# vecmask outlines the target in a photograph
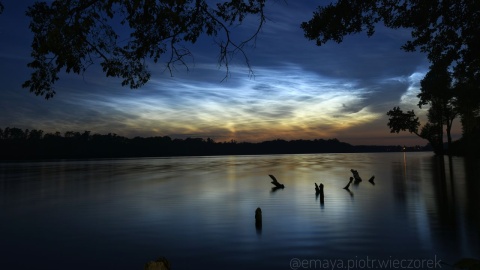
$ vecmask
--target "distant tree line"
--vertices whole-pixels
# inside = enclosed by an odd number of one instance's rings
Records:
[[[63,134],[59,132],[47,133],[41,130],[33,129],[32,130],[6,127],[0,130],[0,159],[5,160],[84,158],[148,157],[174,156],[239,155],[274,154],[327,153],[376,152],[415,151],[430,150],[431,148],[418,146],[405,148],[401,146],[354,146],[336,139],[294,140],[288,141],[279,139],[257,143],[231,141],[223,142],[216,142],[210,138],[205,139],[200,138],[173,139],[168,136],[142,137],[127,138],[113,133],[103,134],[93,134],[89,131],[80,132],[68,131]]]

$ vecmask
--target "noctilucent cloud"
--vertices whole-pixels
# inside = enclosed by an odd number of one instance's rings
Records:
[[[243,58],[238,54],[230,61],[229,74],[217,63],[219,50],[213,38],[203,37],[194,46],[187,44],[194,56],[188,59],[188,70],[180,65],[171,75],[162,63],[148,65],[153,74],[151,80],[142,88],[134,90],[120,86],[120,79],[106,78],[98,67],[92,66],[82,75],[62,74],[56,85],[57,95],[48,101],[31,93],[21,87],[31,71],[28,67],[32,35],[28,27],[29,19],[24,15],[27,6],[35,1],[6,1],[4,13],[0,17],[0,81],[0,127],[16,127],[24,129],[41,129],[47,132],[83,131],[88,130],[94,133],[115,133],[126,137],[169,136],[173,138],[209,137],[217,141],[247,141],[254,142],[276,139],[338,139],[352,144],[401,145],[425,145],[426,141],[408,133],[392,134],[388,130],[386,112],[397,105],[406,110],[413,109],[425,120],[425,110],[417,108],[419,84],[429,66],[425,55],[418,53],[406,53],[399,48],[410,36],[408,29],[391,30],[379,25],[373,37],[368,38],[365,33],[346,37],[342,44],[330,43],[320,47],[304,38],[300,23],[309,19],[316,8],[315,1],[269,1],[266,8],[267,21],[255,42],[245,49],[253,72],[252,76]],[[258,18],[252,17],[232,32],[237,40],[253,32]]]

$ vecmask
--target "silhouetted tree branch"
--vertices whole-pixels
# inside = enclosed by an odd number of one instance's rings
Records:
[[[443,154],[443,132],[442,127],[441,116],[442,112],[434,109],[430,108],[428,112],[428,122],[422,127],[420,131],[418,130],[420,126],[419,118],[415,114],[413,110],[404,113],[399,107],[394,107],[393,109],[387,112],[387,114],[389,117],[388,125],[391,133],[398,133],[401,131],[407,131],[416,135],[424,139],[428,140],[436,154]]]
[[[200,36],[224,37],[218,43],[220,51],[219,64],[226,66],[228,76],[229,58],[238,52],[243,56],[250,70],[248,59],[243,49],[247,43],[254,41],[265,21],[263,11],[265,0],[233,0],[212,4],[205,0],[168,0],[154,1],[144,0],[140,1],[112,0],[106,1],[94,0],[88,1],[58,0],[51,3],[37,2],[28,8],[27,14],[31,19],[30,28],[34,35],[31,55],[34,60],[27,65],[34,70],[29,80],[25,81],[23,86],[32,92],[48,99],[55,95],[54,84],[59,79],[58,75],[62,70],[79,74],[85,72],[89,66],[98,61],[107,77],[121,77],[123,86],[127,85],[131,88],[141,87],[149,80],[151,75],[147,65],[148,58],[156,63],[167,53],[166,67],[171,74],[177,62],[188,68],[185,57],[192,55],[184,45],[185,43],[195,44]],[[230,34],[230,28],[243,22],[247,15],[255,15],[259,17],[259,25],[255,32],[244,41],[236,42]]]
[[[480,52],[478,51],[480,26],[480,2],[473,0],[443,1],[432,1],[410,0],[401,1],[393,0],[366,0],[362,1],[350,0],[340,0],[332,4],[318,7],[310,20],[301,24],[303,30],[306,37],[311,40],[315,40],[318,46],[322,45],[331,40],[340,43],[346,35],[364,32],[369,36],[374,34],[376,26],[381,23],[392,29],[403,28],[411,29],[411,40],[406,41],[402,48],[407,51],[414,51],[418,49],[423,52],[427,53],[428,59],[434,64],[442,63],[443,67],[453,65],[454,71],[453,78],[467,77],[480,79]]]
[[[395,107],[386,114],[390,117],[387,125],[389,126],[391,133],[398,133],[401,131],[407,131],[416,135],[423,138],[418,131],[419,125],[420,127],[419,118],[415,114],[413,110],[409,111],[405,113],[399,107]]]

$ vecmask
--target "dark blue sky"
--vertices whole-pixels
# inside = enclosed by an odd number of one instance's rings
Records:
[[[31,72],[28,66],[32,35],[28,28],[28,18],[24,15],[26,9],[33,1],[4,1],[5,11],[0,17],[0,110],[0,127],[36,128],[49,132],[81,131],[89,130],[93,133],[114,133],[130,137],[135,136],[210,137],[216,140],[258,141],[272,139],[296,139],[335,138],[353,144],[427,144],[409,133],[391,134],[388,129],[386,111],[396,106],[422,113],[416,105],[419,82],[429,66],[424,54],[403,52],[399,47],[409,38],[410,32],[406,29],[392,30],[379,26],[374,36],[369,38],[364,34],[349,36],[340,44],[332,43],[319,47],[304,38],[300,23],[309,19],[316,8],[316,1],[268,1],[265,12],[268,19],[255,44],[246,49],[255,76],[250,76],[244,61],[239,55],[231,61],[229,78],[223,80],[227,71],[218,65],[218,50],[212,38],[203,38],[195,45],[187,45],[194,55],[189,60],[189,72],[179,65],[171,77],[163,62],[149,65],[153,77],[144,87],[134,90],[120,86],[120,79],[106,78],[98,67],[93,66],[83,75],[62,74],[56,85],[57,95],[48,101],[20,88]],[[253,17],[234,29],[235,38],[240,39],[253,31],[258,19]]]

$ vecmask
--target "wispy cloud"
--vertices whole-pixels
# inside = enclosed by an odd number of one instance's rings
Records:
[[[324,77],[303,70],[296,66],[287,66],[282,69],[274,69],[262,68],[257,70],[258,76],[253,79],[236,77],[225,83],[212,83],[208,80],[185,81],[181,79],[172,78],[164,80],[152,81],[141,93],[135,92],[116,96],[106,95],[93,98],[88,95],[77,96],[87,99],[72,101],[83,105],[84,115],[80,111],[77,116],[86,115],[85,119],[97,126],[110,125],[109,129],[114,130],[118,122],[128,127],[124,130],[136,133],[142,129],[145,135],[196,134],[203,137],[210,136],[232,139],[253,141],[280,137],[301,139],[307,134],[310,139],[326,136],[334,132],[378,117],[366,107],[361,107],[364,93],[361,89],[356,89],[354,84]],[[101,115],[96,121],[90,114]]]

